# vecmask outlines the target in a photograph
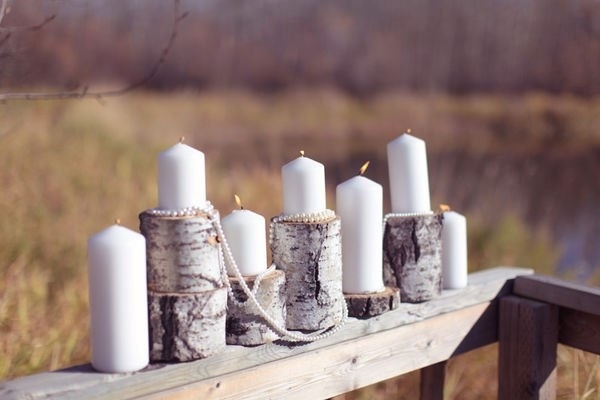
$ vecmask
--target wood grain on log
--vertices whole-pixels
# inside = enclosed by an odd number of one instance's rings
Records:
[[[312,331],[327,328],[338,324],[341,320],[343,315],[344,299],[342,291],[341,225],[339,218],[335,218],[329,221],[321,223],[294,223],[275,221],[271,224],[272,234],[271,250],[274,264],[286,274],[286,306],[287,312],[286,323],[287,329]]]
[[[226,346],[225,335],[226,310],[227,302],[227,287],[195,294],[187,293],[157,293],[149,290],[150,360],[154,362],[159,361],[188,361],[204,358],[222,351]]]
[[[441,253],[441,237],[442,219],[441,214],[410,216],[393,216],[388,218],[385,226],[383,246],[384,258],[384,283],[388,286],[395,286],[400,288],[402,302],[421,302],[429,300],[441,294],[442,284]]]
[[[156,292],[173,293],[195,293],[219,288],[224,286],[221,269],[220,254],[220,245],[217,239],[217,233],[211,222],[206,215],[175,217],[156,216],[148,212],[142,212],[140,216],[140,231],[145,236],[147,244],[147,268],[148,289]],[[212,210],[212,218],[218,219],[218,210]]]
[[[231,298],[231,292],[228,298],[228,305],[226,325],[226,344],[235,345],[254,346],[274,341],[280,337],[267,323],[253,303],[249,302],[237,278],[229,277],[232,292],[237,301]],[[280,326],[285,327],[285,317],[286,313],[285,304],[285,275],[283,271],[275,270],[262,277],[256,295],[257,301],[262,307]],[[244,277],[246,283],[252,289],[255,282],[255,277]]]
[[[388,311],[396,309],[400,303],[400,292],[398,288],[394,287],[386,287],[382,292],[367,294],[344,294],[348,310],[348,315],[351,317],[361,318],[362,319],[380,315]]]

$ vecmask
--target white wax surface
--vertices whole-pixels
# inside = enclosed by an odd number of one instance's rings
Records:
[[[448,211],[443,213],[442,240],[442,267],[443,287],[446,289],[459,289],[467,286],[468,265],[467,258],[467,237],[466,218],[462,215],[453,211]]]
[[[222,225],[226,240],[229,245],[234,258],[240,271],[243,276],[255,276],[267,269],[266,241],[265,218],[262,216],[249,210],[234,210],[233,212],[222,219]],[[227,271],[230,276],[235,276],[234,272],[228,264]]]
[[[382,237],[383,191],[382,186],[362,176],[356,176],[338,185],[336,191],[336,208],[341,221],[342,245],[343,280],[343,292],[353,294],[380,292],[384,289],[382,273]]]
[[[206,203],[205,158],[203,153],[189,146],[182,143],[178,143],[158,155],[158,188],[159,208],[170,210],[177,210],[189,207],[204,207]]]
[[[90,237],[88,241],[88,263],[89,295],[91,318],[92,366],[97,370],[111,373],[136,371],[145,367],[149,361],[148,316],[146,272],[146,249],[145,238],[140,234],[118,225],[113,225]]]
[[[431,212],[426,150],[426,146],[424,141],[408,134],[403,134],[387,145],[387,150],[391,198],[392,213],[426,213]]]
[[[298,157],[298,158],[286,164],[282,168],[283,202],[283,213],[287,215],[302,213],[314,213],[324,211],[326,207],[325,176],[324,166],[320,163],[313,160],[307,157]]]

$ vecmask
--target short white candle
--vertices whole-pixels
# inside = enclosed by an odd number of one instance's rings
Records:
[[[382,274],[382,233],[383,191],[382,186],[363,176],[356,176],[336,186],[336,210],[341,220],[343,283],[343,292],[353,294],[381,292],[384,288]]]
[[[286,164],[282,168],[283,206],[283,213],[287,215],[302,213],[315,213],[324,211],[326,207],[325,174],[324,167],[322,164],[304,156],[302,151],[302,156]]]
[[[96,370],[114,373],[135,371],[144,368],[149,361],[148,317],[146,271],[146,239],[140,234],[118,225],[113,225],[90,237],[88,243],[88,262],[89,296],[91,320],[92,365]]]
[[[244,276],[255,276],[267,269],[266,240],[265,217],[246,209],[233,210],[234,211],[222,219],[222,225],[226,240],[231,250],[232,254],[240,272]],[[230,276],[235,276],[234,272],[228,264],[227,271]]]
[[[426,146],[424,141],[408,134],[402,134],[387,145],[387,150],[391,197],[391,205],[393,213],[426,213],[431,212],[429,187]]]
[[[466,218],[462,215],[453,211],[447,211],[443,213],[442,238],[442,271],[443,287],[446,289],[459,289],[467,286],[468,263],[467,260],[467,231]]]
[[[178,143],[158,155],[158,188],[159,208],[170,210],[178,210],[189,207],[204,207],[206,203],[205,158],[202,152],[182,143]]]

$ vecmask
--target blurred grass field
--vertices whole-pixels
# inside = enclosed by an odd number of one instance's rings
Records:
[[[87,238],[119,218],[126,227],[138,229],[137,214],[156,205],[156,155],[185,136],[187,143],[205,152],[207,161],[207,196],[224,216],[234,208],[233,193],[239,194],[247,207],[269,218],[281,212],[280,166],[297,155],[299,150],[324,163],[344,166],[328,175],[328,204],[333,209],[335,185],[351,176],[355,159],[369,149],[385,157],[385,144],[407,128],[426,140],[431,158],[437,151],[453,149],[475,153],[491,150],[511,152],[559,151],[575,153],[591,146],[600,146],[600,100],[532,94],[520,97],[482,96],[457,97],[392,93],[360,100],[331,90],[293,90],[279,94],[259,95],[243,92],[211,92],[135,93],[108,99],[37,102],[11,102],[0,105],[0,206],[4,213],[0,227],[0,380],[90,361],[86,244]],[[475,214],[469,216],[469,262],[471,271],[497,265],[530,266],[541,272],[553,273],[559,254],[545,230],[531,227],[516,216],[505,212],[492,224]],[[495,398],[496,389],[494,346],[450,360],[446,389],[447,398],[468,399]],[[559,398],[599,398],[600,376],[597,357],[562,347],[559,353]],[[342,399],[414,398],[418,386],[418,374],[413,373],[338,397]],[[375,177],[385,186],[383,174]],[[440,197],[432,186],[434,201]]]

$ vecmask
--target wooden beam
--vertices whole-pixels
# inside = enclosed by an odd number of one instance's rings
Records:
[[[600,316],[587,313],[566,308],[561,308],[559,314],[559,339],[560,343],[589,352],[600,354]]]
[[[539,275],[532,275],[530,276],[521,276],[515,279],[513,293],[517,295],[581,311],[595,315],[600,315],[600,288],[596,288],[566,281],[554,277]]]
[[[445,374],[447,361],[443,361],[421,369],[420,384],[420,400],[443,400],[444,396],[444,392]]]
[[[463,290],[444,291],[440,297],[426,303],[414,304],[402,304],[395,310],[370,319],[362,320],[351,318],[342,330],[328,338],[312,343],[303,345],[280,342],[254,347],[227,346],[223,352],[202,360],[175,364],[154,364],[145,370],[134,374],[105,374],[95,372],[87,365],[25,377],[0,383],[0,398],[15,399],[143,398],[185,398],[189,396],[206,399],[219,398],[243,399],[284,398],[288,399],[325,398],[346,392],[443,361],[453,356],[496,341],[497,335],[497,298],[510,292],[512,279],[521,274],[532,274],[531,270],[516,268],[496,268],[469,275],[469,286]]]
[[[546,400],[555,399],[556,395],[556,354],[558,335],[558,307],[549,304],[514,296],[507,296],[500,300],[499,345],[499,372],[498,399],[503,400],[528,399],[542,399]]]

